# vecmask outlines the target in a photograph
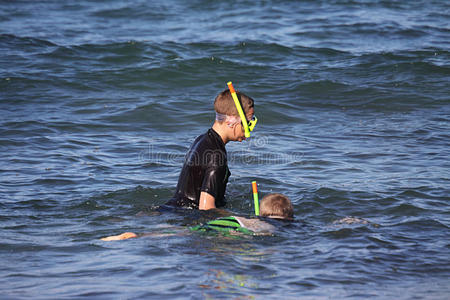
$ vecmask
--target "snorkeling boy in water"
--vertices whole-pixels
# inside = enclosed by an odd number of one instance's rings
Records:
[[[215,98],[214,107],[216,114],[216,118],[212,127],[204,134],[198,137],[191,146],[186,156],[186,158],[180,174],[174,197],[165,204],[172,206],[186,207],[203,210],[206,210],[225,206],[225,200],[224,196],[230,172],[227,165],[227,153],[224,145],[231,141],[238,141],[240,142],[248,137],[256,124],[257,120],[254,114],[254,100],[243,93],[235,92],[231,82],[228,82],[229,89],[222,92]]]
[[[189,227],[190,231],[209,232],[216,232],[234,235],[244,234],[245,235],[270,235],[274,233],[276,228],[268,222],[268,218],[282,220],[293,221],[293,207],[289,198],[281,194],[268,194],[262,199],[260,207],[260,215],[263,219],[257,218],[247,218],[235,216],[225,217],[213,220],[205,224]],[[138,235],[132,232],[126,232],[119,235],[102,238],[103,241],[110,241],[121,240],[138,237]],[[139,235],[139,237],[147,236],[160,237],[164,237],[185,234],[187,232],[181,232],[179,233],[148,233]]]
[[[268,218],[281,220],[292,221],[293,219],[293,207],[289,198],[282,194],[274,193],[276,194],[268,194],[262,199],[260,207],[260,217],[264,218],[247,218],[236,216],[224,217],[213,220],[205,224],[193,227],[190,229],[196,231],[209,232],[214,231],[233,234],[262,235],[269,235],[274,233],[276,228],[268,222]]]

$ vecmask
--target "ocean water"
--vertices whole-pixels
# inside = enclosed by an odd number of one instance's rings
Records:
[[[378,1],[374,0],[296,1],[122,1],[0,1],[0,256],[0,286],[3,299],[346,299],[448,299],[450,292],[450,150],[450,4],[446,1]],[[238,215],[252,215],[251,180],[257,180],[261,197],[270,192],[283,192],[293,201],[296,221],[280,228],[274,236],[238,238],[187,233],[185,228],[217,217],[218,213],[183,210],[163,213],[156,209],[172,196],[186,151],[196,136],[205,132],[214,121],[213,100],[230,79],[238,89],[254,98],[258,122],[251,140],[227,145],[231,175],[227,190],[227,210]],[[149,237],[105,243],[99,238],[127,231],[155,234]],[[346,223],[341,219],[351,216],[360,222]],[[167,231],[179,233],[173,237],[159,234]]]

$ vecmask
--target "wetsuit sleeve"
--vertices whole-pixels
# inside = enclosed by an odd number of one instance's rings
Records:
[[[220,167],[215,166],[211,166],[207,168],[204,176],[202,185],[201,190],[202,192],[206,192],[214,197],[216,200],[220,190],[223,189],[223,185],[227,183],[225,182],[226,174],[226,168],[222,166]]]

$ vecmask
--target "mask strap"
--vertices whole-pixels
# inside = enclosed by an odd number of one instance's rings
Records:
[[[230,124],[238,124],[242,121],[241,120],[239,117],[226,115],[227,114],[223,114],[216,112],[216,120],[220,122],[226,122]]]

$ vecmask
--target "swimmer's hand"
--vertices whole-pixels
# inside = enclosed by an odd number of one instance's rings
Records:
[[[103,241],[108,241],[123,240],[132,238],[136,238],[138,236],[135,233],[131,232],[126,232],[119,235],[114,236],[110,236],[103,238],[100,239]]]

